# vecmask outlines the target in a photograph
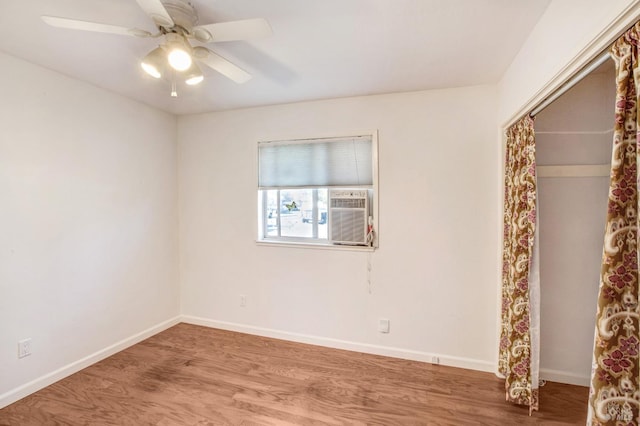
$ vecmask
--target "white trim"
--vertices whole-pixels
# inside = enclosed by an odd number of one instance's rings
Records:
[[[0,395],[0,409],[39,390],[71,375],[110,356],[165,330],[179,323],[181,318],[179,315],[175,317],[160,323],[143,331],[120,341],[85,357],[71,363]]]
[[[432,363],[435,356],[439,359],[439,364],[449,366],[487,372],[495,372],[494,362],[418,351],[400,348],[362,343],[290,332],[248,325],[215,320],[187,315],[183,315],[182,321],[186,323],[254,335],[338,349],[371,354],[416,361]]]
[[[600,165],[559,165],[537,166],[536,169],[536,174],[538,178],[559,177],[606,177],[610,176],[611,166],[608,164],[602,164]]]
[[[299,248],[310,249],[333,250],[351,251],[370,252],[375,251],[376,247],[361,245],[355,245],[320,243],[305,242],[288,240],[272,240],[267,239],[263,240],[256,240],[255,243],[259,246],[276,247]]]
[[[573,59],[558,72],[518,110],[501,126],[503,130],[509,128],[519,119],[528,114],[561,87],[582,69],[604,52],[617,38],[633,25],[638,20],[640,0],[634,0],[608,25],[598,34],[582,49],[577,54]]]
[[[288,140],[295,141],[301,141],[319,139],[345,139],[364,136],[373,135],[377,137],[378,129],[368,128],[370,129],[352,129],[344,131],[339,130],[326,132],[315,132],[311,134],[301,134],[297,132],[295,133],[286,132],[276,133],[276,136],[268,136],[256,139],[258,143],[268,143]]]
[[[554,92],[553,92],[538,105],[530,114],[531,118],[537,115],[575,86],[599,67],[608,61],[612,60],[611,54],[607,51],[599,56],[590,64],[583,69],[578,73],[574,75]]]
[[[549,369],[540,369],[540,378],[544,380],[567,384],[581,386],[589,387],[590,383],[590,377],[562,371]]]
[[[372,201],[373,227],[373,235],[372,248],[379,248],[379,241],[378,237],[380,232],[379,223],[380,225],[379,210],[379,200],[380,196],[379,187],[379,134],[377,129],[370,134],[372,134],[373,176],[373,197]]]

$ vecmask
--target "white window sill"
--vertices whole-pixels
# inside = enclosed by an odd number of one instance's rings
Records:
[[[371,252],[375,251],[376,247],[348,245],[337,245],[313,243],[284,241],[256,240],[256,245],[261,246],[277,247],[298,248],[312,249],[331,250],[350,251]]]

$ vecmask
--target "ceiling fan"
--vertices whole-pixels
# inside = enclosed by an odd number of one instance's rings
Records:
[[[253,39],[272,35],[271,27],[267,21],[262,18],[198,25],[198,15],[190,0],[136,0],[138,4],[154,22],[158,30],[155,34],[145,30],[87,21],[51,16],[41,16],[44,22],[54,27],[140,37],[163,38],[162,42],[142,59],[141,66],[145,72],[155,78],[169,78],[172,84],[171,96],[177,97],[176,79],[181,78],[187,85],[195,85],[203,81],[204,77],[195,60],[213,69],[237,83],[243,83],[250,79],[251,75],[231,62],[203,46],[192,46],[189,40],[195,40],[201,43]]]

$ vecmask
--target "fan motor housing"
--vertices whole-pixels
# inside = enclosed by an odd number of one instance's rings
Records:
[[[161,0],[162,3],[174,22],[176,26],[181,27],[191,33],[192,28],[197,24],[198,20],[197,13],[192,3],[187,0]]]

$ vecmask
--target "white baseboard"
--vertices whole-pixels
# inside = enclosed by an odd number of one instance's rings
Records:
[[[546,369],[540,369],[540,378],[549,381],[573,385],[589,387],[590,385],[590,377],[568,372],[556,370]]]
[[[434,357],[438,359],[440,365],[490,372],[495,372],[495,365],[490,362],[472,359],[418,351],[342,340],[283,331],[247,325],[214,320],[198,317],[183,315],[182,322],[214,328],[261,336],[338,349],[346,350],[430,363],[433,363]]]
[[[342,340],[290,332],[184,315],[172,318],[147,329],[76,361],[0,395],[0,409],[10,404],[110,356],[169,328],[181,322],[249,334],[339,349],[431,363],[436,357],[441,365],[495,373],[495,365],[490,362],[466,358],[363,343]],[[557,370],[541,369],[540,376],[545,380],[581,386],[589,386],[590,378]]]
[[[176,316],[116,343],[56,370],[0,395],[0,409],[62,379],[71,375],[89,366],[148,338],[181,322],[181,316]]]

